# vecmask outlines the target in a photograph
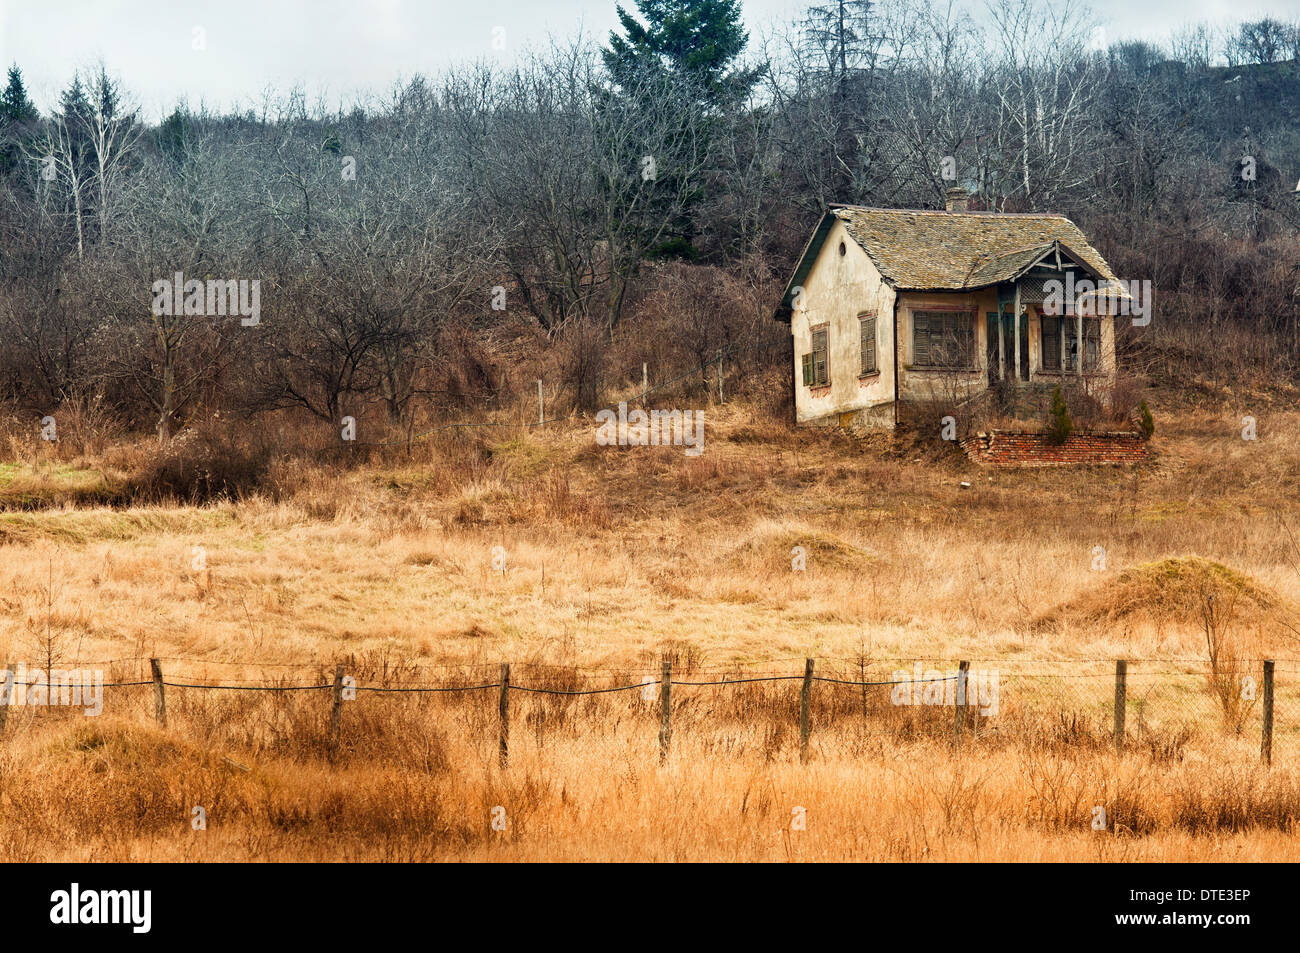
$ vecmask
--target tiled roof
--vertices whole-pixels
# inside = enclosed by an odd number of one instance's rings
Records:
[[[829,213],[843,222],[851,237],[864,249],[890,284],[902,290],[959,290],[985,287],[1015,277],[1033,264],[1057,242],[1108,281],[1116,278],[1101,255],[1087,241],[1081,230],[1067,218],[1053,214],[1017,214],[876,209],[854,206],[832,206]]]
[[[966,279],[967,284],[981,285],[1014,279],[1046,256],[1050,255],[1057,247],[1055,241],[1029,248],[1010,252],[978,261],[972,268]]]

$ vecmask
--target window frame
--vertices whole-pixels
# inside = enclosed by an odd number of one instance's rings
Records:
[[[911,367],[923,370],[956,371],[978,371],[975,354],[977,337],[975,325],[977,310],[968,308],[954,309],[919,308],[911,310]],[[944,327],[938,332],[942,335],[948,334],[950,322],[953,329],[957,331],[957,322],[964,321],[965,345],[958,361],[939,363],[932,360],[933,338],[934,332],[929,323],[936,317],[943,319]],[[918,336],[919,326],[924,322],[926,339],[924,348],[919,347]]]
[[[860,379],[880,374],[878,355],[878,338],[877,314],[873,311],[868,311],[858,315],[859,327],[860,357]],[[870,367],[867,362],[867,348],[865,344],[870,341]],[[868,324],[870,329],[868,333]]]
[[[1062,320],[1059,316],[1041,315],[1040,336],[1040,366],[1042,370],[1056,373],[1060,373],[1063,366],[1062,335]],[[1048,343],[1050,338],[1054,345],[1049,349]]]
[[[1084,317],[1083,340],[1084,349],[1083,362],[1083,373],[1098,373],[1102,370],[1101,365],[1102,352],[1101,347],[1101,317]]]
[[[1042,321],[1040,339],[1040,368],[1049,373],[1078,374],[1077,357],[1073,352],[1077,341],[1076,316],[1063,316],[1041,315]],[[1084,374],[1100,372],[1101,360],[1101,318],[1083,316],[1083,344],[1084,348],[1083,369]],[[1049,337],[1055,341],[1054,353],[1048,346]],[[1053,325],[1054,329],[1049,335],[1048,326]],[[1047,363],[1050,354],[1055,363]]]
[[[810,328],[809,335],[810,350],[803,355],[803,385],[810,388],[819,388],[829,386],[830,382],[829,353],[829,323],[824,323]],[[821,358],[819,363],[818,356],[820,352]]]

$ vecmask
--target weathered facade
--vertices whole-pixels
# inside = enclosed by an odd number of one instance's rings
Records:
[[[788,285],[775,317],[790,323],[795,364],[795,407],[797,422],[870,429],[896,426],[900,404],[923,401],[963,403],[1002,380],[1015,385],[1049,384],[1073,376],[1101,390],[1114,382],[1114,306],[1129,295],[1076,225],[1060,215],[1022,215],[961,211],[950,197],[950,211],[885,210],[833,205],[818,224]],[[1052,282],[1081,293],[1060,299]]]

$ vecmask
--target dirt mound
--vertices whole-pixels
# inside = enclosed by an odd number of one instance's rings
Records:
[[[1126,622],[1149,621],[1172,626],[1200,628],[1206,609],[1238,626],[1252,626],[1274,622],[1281,618],[1294,620],[1295,607],[1256,583],[1248,576],[1218,562],[1194,555],[1149,562],[1124,570],[1104,584],[1052,609],[1034,620],[1035,628],[1056,630]]]
[[[801,560],[803,570],[831,569],[843,571],[852,571],[866,569],[876,558],[870,553],[835,536],[815,530],[776,524],[760,524],[749,540],[732,552],[733,563],[753,565],[756,561],[772,571],[790,571],[795,560]]]

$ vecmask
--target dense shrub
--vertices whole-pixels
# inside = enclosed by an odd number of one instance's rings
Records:
[[[156,445],[156,450],[134,467],[126,488],[128,497],[153,501],[168,500],[190,503],[202,503],[222,498],[237,498],[260,488],[270,468],[273,453],[271,444],[254,434],[247,434],[224,423],[214,421],[197,429],[184,432],[164,445]],[[136,454],[149,452],[137,448]]]
[[[1146,401],[1144,399],[1139,406],[1139,424],[1143,435],[1145,439],[1150,439],[1154,432],[1155,427],[1153,417]]]
[[[1049,443],[1059,446],[1065,443],[1073,430],[1073,423],[1070,417],[1067,405],[1060,388],[1056,387],[1053,392],[1047,427],[1047,436]]]

